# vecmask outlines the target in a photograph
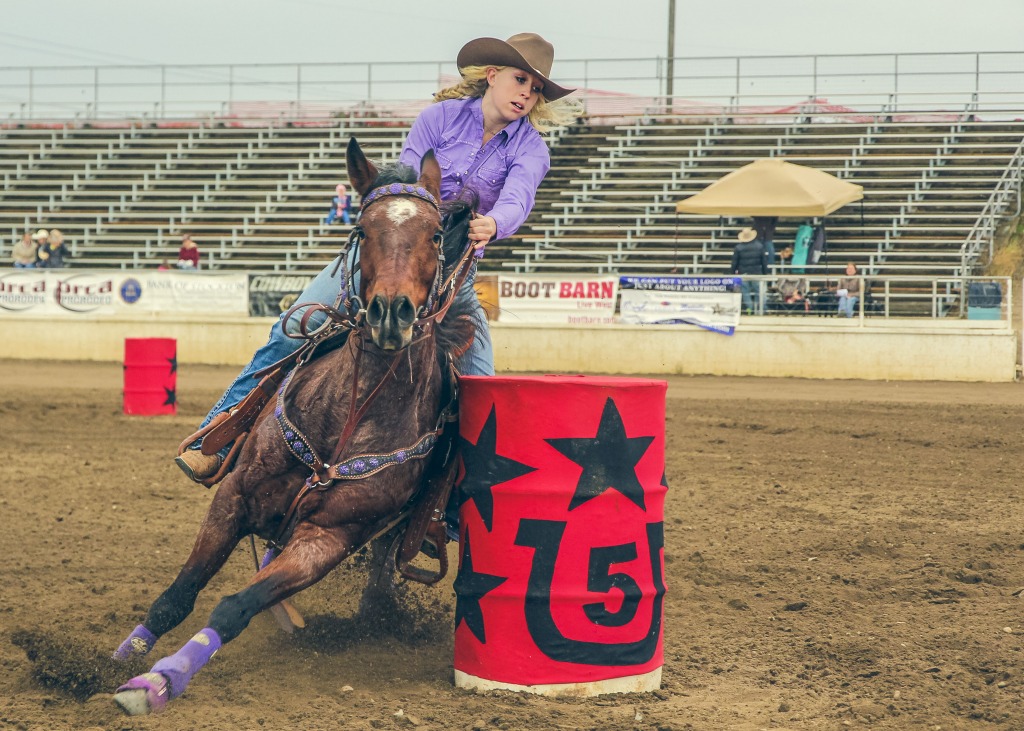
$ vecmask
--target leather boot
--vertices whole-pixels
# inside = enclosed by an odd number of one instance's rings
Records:
[[[176,458],[175,463],[192,481],[199,482],[212,476],[219,470],[223,462],[223,458],[219,454],[207,455],[196,449],[188,449]]]

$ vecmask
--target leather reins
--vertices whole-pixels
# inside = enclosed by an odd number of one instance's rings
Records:
[[[358,224],[343,248],[332,275],[342,266],[342,292],[333,307],[317,303],[296,303],[282,318],[281,327],[287,336],[308,341],[291,372],[278,389],[275,416],[288,449],[312,471],[290,503],[274,539],[267,542],[271,548],[282,549],[304,498],[314,490],[324,492],[339,480],[362,479],[394,465],[425,457],[429,454],[452,414],[457,395],[453,384],[450,401],[441,411],[434,427],[411,445],[387,453],[362,455],[341,461],[341,457],[357,427],[389,378],[393,377],[405,350],[426,341],[433,342],[435,326],[443,320],[470,272],[474,249],[468,245],[448,277],[444,277],[443,234],[439,228],[434,240],[438,254],[438,265],[427,303],[412,326],[421,331],[404,349],[393,356],[386,373],[357,408],[359,374],[365,336],[365,310],[357,295],[348,296],[353,289],[355,268],[348,272],[347,259],[357,251],[360,240],[366,235]],[[297,371],[311,359],[318,345],[330,339],[342,328],[351,330],[348,347],[355,349],[350,404],[345,424],[328,462],[323,461],[307,439],[287,417],[285,403],[287,389]],[[411,195],[431,203],[440,212],[433,197],[420,187],[393,184],[373,191],[364,199],[361,214],[369,204],[387,195]],[[306,308],[297,324],[298,334],[289,333],[285,325],[302,308]],[[326,314],[325,322],[310,331],[309,320],[317,311]]]

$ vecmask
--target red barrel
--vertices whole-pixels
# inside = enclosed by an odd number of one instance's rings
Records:
[[[455,677],[457,686],[482,690],[500,688],[551,694],[587,695],[654,690],[660,686],[663,644],[665,449],[665,382],[645,379],[572,376],[467,378],[461,379],[460,438],[463,467],[458,487],[460,527],[460,566],[456,584]]]
[[[126,338],[125,343],[123,413],[131,415],[156,415],[176,413],[176,377],[177,371],[176,340],[172,338]]]

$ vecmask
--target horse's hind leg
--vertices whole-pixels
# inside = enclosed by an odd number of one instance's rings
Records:
[[[319,581],[349,554],[357,536],[357,528],[338,527],[328,530],[302,523],[279,556],[255,575],[246,588],[235,594],[222,598],[210,616],[209,625],[198,633],[176,653],[156,662],[150,672],[134,678],[118,690],[114,700],[129,714],[138,715],[162,710],[168,701],[182,694],[197,671],[209,661],[221,646],[239,635],[255,615]]]
[[[236,493],[221,488],[215,497],[199,532],[191,553],[174,581],[152,604],[143,623],[137,626],[114,653],[115,660],[148,654],[158,638],[182,622],[191,612],[198,594],[223,565],[237,543],[244,536],[242,504]]]

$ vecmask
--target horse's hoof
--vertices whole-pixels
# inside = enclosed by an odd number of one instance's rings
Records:
[[[131,716],[144,715],[161,712],[166,706],[169,696],[169,688],[167,680],[162,674],[150,672],[133,678],[118,688],[114,696],[114,700],[123,711]]]

